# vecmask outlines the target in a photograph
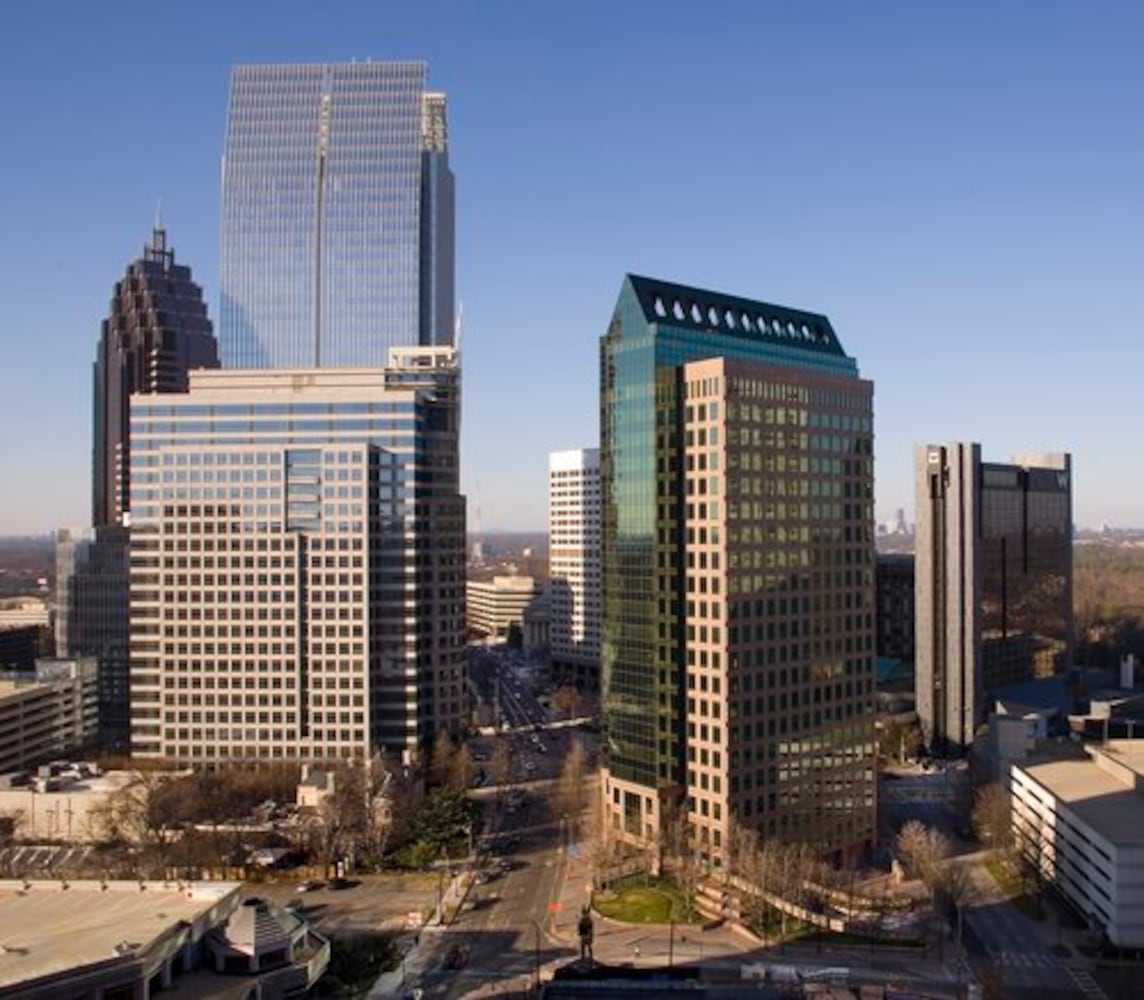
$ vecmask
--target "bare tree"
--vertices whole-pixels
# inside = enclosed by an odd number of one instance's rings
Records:
[[[328,875],[331,869],[338,861],[355,857],[366,840],[370,825],[371,803],[365,769],[352,766],[339,769],[333,775],[333,788],[322,800],[312,824],[312,844]]]
[[[448,783],[451,787],[459,791],[465,791],[472,785],[475,775],[475,765],[471,751],[466,744],[462,744],[454,751],[449,772]]]
[[[434,742],[429,765],[429,779],[435,785],[444,785],[449,784],[453,775],[455,748],[452,740],[448,732],[443,729],[438,732]]]
[[[90,815],[91,832],[96,839],[107,842],[120,842],[138,850],[133,874],[143,877],[163,875],[169,863],[172,846],[179,836],[179,829],[188,812],[183,781],[166,773],[154,770],[140,770],[124,785],[113,792]]]
[[[1009,792],[999,784],[993,783],[984,786],[978,790],[975,797],[972,812],[972,822],[975,833],[981,842],[998,851],[1007,851],[1012,842],[1011,798]]]
[[[504,793],[504,788],[512,783],[514,762],[512,748],[508,740],[499,739],[494,748],[490,764],[491,779],[498,788],[497,798],[502,800]]]
[[[927,827],[917,820],[911,820],[904,825],[898,835],[896,842],[898,856],[908,876],[919,879],[932,891],[939,880],[939,865],[951,855],[951,845],[949,840],[941,831]]]
[[[581,741],[574,737],[562,769],[561,775],[553,794],[552,805],[555,812],[566,820],[574,830],[578,829],[585,803],[585,767],[586,755]]]
[[[552,695],[551,702],[552,707],[563,713],[567,719],[571,717],[577,712],[581,702],[581,695],[578,689],[572,685],[564,684]]]

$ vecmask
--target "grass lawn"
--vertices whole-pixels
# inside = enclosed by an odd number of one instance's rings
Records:
[[[986,860],[986,868],[1010,903],[1024,915],[1030,919],[1039,922],[1045,919],[1044,909],[1039,900],[1024,891],[1024,884],[1000,858],[993,857]]]
[[[683,895],[674,883],[666,879],[648,879],[644,877],[637,877],[620,882],[609,890],[597,893],[593,899],[593,906],[601,915],[617,920],[632,923],[649,923],[688,922],[688,909]],[[690,917],[691,923],[699,919],[693,912]]]

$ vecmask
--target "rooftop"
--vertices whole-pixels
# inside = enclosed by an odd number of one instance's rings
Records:
[[[666,324],[681,328],[724,333],[737,338],[765,342],[814,352],[845,356],[828,318],[823,315],[635,275],[627,275],[648,324]]]
[[[142,951],[179,924],[193,922],[241,887],[238,883],[193,883],[76,881],[72,882],[25,882],[21,880],[0,880],[0,988]]]
[[[1138,845],[1144,837],[1144,796],[1137,791],[1135,785],[1144,779],[1144,748],[1139,741],[1115,740],[1098,747],[1089,747],[1087,757],[1031,763],[1022,767],[1027,774],[1070,808],[1077,817],[1112,843]]]

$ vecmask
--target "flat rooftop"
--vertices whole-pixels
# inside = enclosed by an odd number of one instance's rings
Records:
[[[1144,797],[1132,784],[1103,768],[1091,757],[1025,764],[1022,769],[1066,806],[1080,819],[1114,844],[1139,845],[1144,838]],[[1143,741],[1116,740],[1098,748],[1089,748],[1092,754],[1103,754],[1112,761],[1133,772],[1137,779],[1144,778],[1144,746],[1137,745]]]
[[[88,880],[71,882],[66,890],[60,881],[0,880],[0,989],[117,957],[117,946],[128,941],[142,953],[159,937],[181,921],[189,924],[241,886],[235,882],[184,883],[181,890],[177,883],[120,881],[104,883]]]

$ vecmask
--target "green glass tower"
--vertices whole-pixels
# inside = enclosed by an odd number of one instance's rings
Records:
[[[713,861],[723,857],[732,820],[757,828],[765,835],[814,843],[824,851],[859,851],[874,835],[873,716],[874,650],[872,392],[825,316],[628,274],[601,346],[601,437],[603,623],[604,793],[612,829],[631,842],[659,843],[668,826],[682,819],[699,852]]]

